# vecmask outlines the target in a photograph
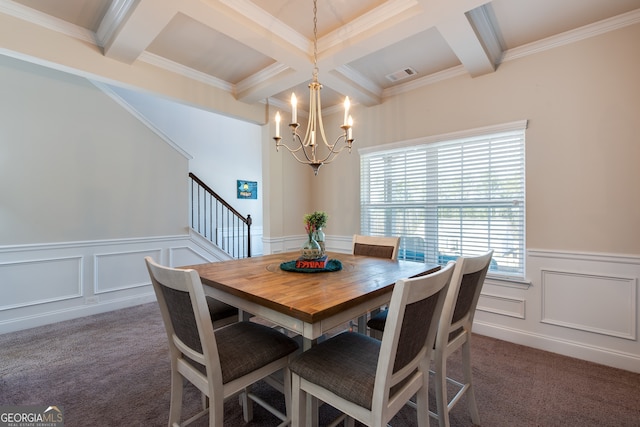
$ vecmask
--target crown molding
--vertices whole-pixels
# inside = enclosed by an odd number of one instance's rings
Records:
[[[282,73],[291,69],[287,65],[280,63],[275,63],[238,82],[236,85],[236,89],[239,94],[250,89],[257,86],[263,82],[268,81],[273,78],[275,78]]]
[[[340,74],[357,85],[365,89],[365,90],[380,96],[383,91],[381,87],[374,82],[363,75],[356,70],[351,67],[347,65],[342,65],[333,70],[335,72]]]
[[[460,76],[467,75],[468,73],[465,67],[460,65],[445,70],[430,74],[403,84],[384,89],[382,93],[382,99],[386,98],[404,93],[413,91],[419,88],[452,78]]]
[[[154,54],[144,51],[139,57],[138,59],[149,64],[183,76],[209,85],[233,94],[235,91],[235,85],[232,84],[223,80],[190,68]]]
[[[0,13],[15,17],[28,22],[69,36],[96,45],[97,41],[95,33],[84,28],[25,6],[8,0],[0,0]]]
[[[640,8],[636,10],[591,24],[534,42],[515,48],[507,50],[504,54],[501,62],[504,62],[520,58],[576,42],[635,24],[640,23]]]

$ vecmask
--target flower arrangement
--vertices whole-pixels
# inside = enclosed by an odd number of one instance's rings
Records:
[[[315,212],[308,214],[304,216],[305,229],[307,234],[311,234],[321,228],[325,227],[328,219],[327,213],[323,211],[315,211]]]

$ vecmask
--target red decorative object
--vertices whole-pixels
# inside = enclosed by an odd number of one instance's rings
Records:
[[[300,258],[296,260],[296,268],[301,269],[322,269],[326,268],[328,262],[328,258],[326,255],[322,257],[315,259],[304,259]]]

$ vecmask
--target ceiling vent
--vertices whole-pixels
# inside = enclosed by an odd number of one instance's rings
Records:
[[[417,73],[413,68],[409,67],[403,69],[387,75],[386,74],[386,78],[392,82],[396,82],[413,76],[417,74]]]

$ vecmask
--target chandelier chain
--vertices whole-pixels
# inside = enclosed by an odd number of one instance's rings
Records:
[[[314,0],[313,5],[314,5],[313,10],[313,15],[314,17],[313,22],[314,28],[313,26],[314,42],[314,49],[313,53],[314,57],[314,67],[313,74],[314,80],[317,80],[317,76],[319,71],[317,65],[317,0]]]

